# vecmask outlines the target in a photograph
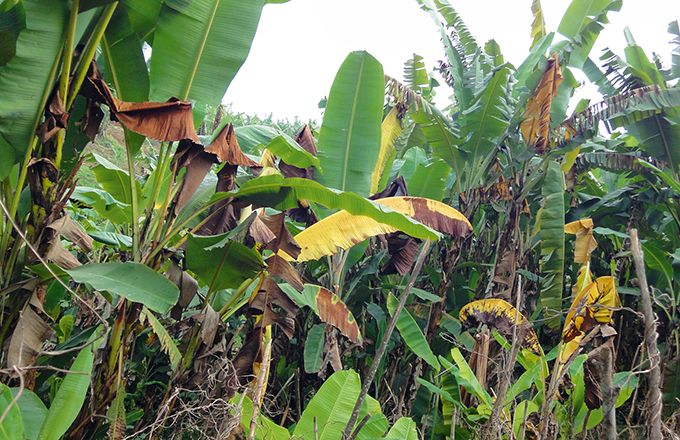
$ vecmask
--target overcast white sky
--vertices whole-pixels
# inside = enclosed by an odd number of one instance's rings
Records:
[[[275,119],[284,118],[320,119],[319,100],[327,95],[336,72],[346,55],[352,50],[367,50],[383,64],[385,73],[402,79],[403,63],[414,53],[423,56],[429,71],[443,55],[437,29],[428,14],[420,10],[416,0],[292,0],[288,3],[267,5],[264,9],[258,30],[248,59],[232,83],[223,101],[232,104],[235,111],[264,116],[272,114]],[[500,45],[506,60],[515,63],[522,61],[530,45],[530,26],[532,19],[529,0],[450,0],[480,44],[494,37]],[[623,28],[628,25],[638,44],[648,52],[657,51],[667,63],[670,59],[670,34],[666,32],[669,21],[680,18],[680,0],[624,0],[621,12],[608,14],[611,22],[601,34],[593,52],[598,58],[602,48],[609,47],[621,54],[625,43]],[[542,0],[547,30],[555,30],[570,1],[566,0]],[[440,96],[448,93],[441,89]]]

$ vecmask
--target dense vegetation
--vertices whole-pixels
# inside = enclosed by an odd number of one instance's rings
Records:
[[[219,102],[246,58],[263,9],[281,0],[51,0],[6,0],[0,4],[0,298],[0,439],[74,438],[460,439],[678,438],[680,386],[680,32],[677,21],[670,24],[671,66],[647,55],[627,30],[625,53],[591,53],[594,42],[622,0],[572,0],[556,32],[546,30],[539,0],[533,0],[532,46],[519,66],[506,62],[496,41],[478,42],[446,0],[417,0],[440,32],[446,58],[433,67],[445,81],[440,85],[418,54],[406,61],[401,82],[367,52],[351,52],[340,67],[325,101],[322,123],[274,122],[232,113]],[[571,100],[583,77],[599,89],[598,103]],[[433,105],[434,94],[452,94],[445,109]]]

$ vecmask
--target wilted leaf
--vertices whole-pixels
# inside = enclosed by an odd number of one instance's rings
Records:
[[[259,167],[260,165],[249,158],[243,153],[240,147],[232,124],[228,124],[220,131],[214,139],[205,149],[206,152],[216,155],[220,163],[227,163],[231,165],[247,167]]]
[[[265,248],[276,253],[280,250],[296,259],[300,252],[300,247],[297,242],[288,229],[285,224],[285,213],[281,213],[273,216],[263,216],[262,219],[263,223],[273,232],[276,238],[268,243]]]
[[[203,317],[201,321],[200,337],[206,347],[212,347],[219,325],[220,319],[218,313],[207,303],[202,312]]]
[[[82,265],[81,264],[74,255],[65,248],[63,246],[60,241],[59,236],[55,236],[50,242],[46,255],[46,260],[56,264],[63,269],[72,269]]]
[[[381,124],[381,144],[376,163],[371,176],[371,186],[370,193],[373,194],[377,192],[381,186],[380,184],[386,171],[388,175],[396,152],[394,144],[396,140],[400,136],[402,130],[400,112],[399,108],[395,105],[385,117]]]
[[[19,368],[32,365],[40,351],[43,343],[52,333],[52,329],[50,325],[42,319],[28,302],[21,312],[15,328],[12,334],[7,355],[7,364],[10,368],[14,366]]]
[[[296,261],[301,262],[320,258],[324,256],[335,254],[340,249],[347,249],[370,237],[396,232],[398,229],[365,216],[355,216],[346,211],[339,211],[307,228],[295,237],[302,250]],[[459,237],[467,235],[472,229],[468,220],[459,212],[450,206],[440,202],[428,199],[413,197],[390,197],[376,200],[379,204],[406,215],[437,231]]]
[[[527,144],[535,148],[538,154],[542,154],[548,151],[549,147],[550,122],[550,111],[553,98],[557,93],[557,89],[563,78],[558,60],[557,52],[549,59],[544,73],[533,95],[529,101],[524,115],[524,119],[520,125],[520,129],[523,137]]]
[[[360,344],[362,343],[362,337],[356,321],[352,313],[343,301],[336,295],[321,286],[306,284],[301,294],[290,286],[284,284],[279,287],[300,307],[307,306],[311,308],[323,322],[333,325],[344,335],[353,342]]]
[[[484,324],[491,328],[496,329],[506,337],[512,337],[514,328],[517,327],[525,332],[523,342],[524,347],[539,355],[543,353],[537,337],[529,321],[514,307],[506,301],[498,298],[488,298],[471,302],[465,305],[461,310],[459,316],[462,325],[466,328],[473,328],[480,324]]]
[[[593,236],[593,221],[589,218],[585,218],[566,224],[564,228],[565,233],[576,235],[576,239],[574,255],[574,260],[576,263],[585,264],[590,260],[590,255],[597,246],[597,242]]]
[[[279,277],[287,283],[294,287],[296,290],[301,291],[304,289],[304,284],[297,270],[287,261],[278,255],[274,254],[265,260],[267,266],[267,270],[270,275]]]
[[[102,79],[96,64],[92,63],[88,75],[80,91],[84,95],[98,102],[104,103],[110,108],[113,120],[118,120],[128,129],[145,136],[160,141],[179,141],[188,138],[198,143],[198,138],[194,129],[191,103],[177,100],[173,98],[165,102],[126,102],[115,97]]]
[[[607,324],[611,323],[614,309],[620,307],[621,304],[616,287],[616,282],[614,278],[610,276],[598,277],[596,280],[584,285],[583,283],[588,281],[590,276],[587,272],[582,272],[579,276],[579,281],[578,285],[582,286],[575,297],[568,312],[562,334],[563,341],[568,342],[580,335],[588,331],[598,324]]]
[[[72,220],[68,215],[64,215],[64,216],[48,225],[47,228],[52,229],[58,235],[62,236],[81,248],[83,251],[87,252],[91,250],[93,242],[91,237],[84,231],[80,225]]]

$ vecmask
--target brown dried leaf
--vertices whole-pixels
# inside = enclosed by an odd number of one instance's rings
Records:
[[[300,253],[300,248],[285,224],[285,213],[281,213],[273,216],[263,216],[262,220],[269,229],[275,234],[276,238],[266,245],[265,249],[272,250],[275,254],[278,250],[282,250],[295,259]]]
[[[391,274],[396,273],[403,275],[409,272],[415,260],[419,247],[419,240],[398,233],[394,233],[387,236],[388,253],[390,254],[390,258],[387,263],[382,267],[382,274]]]
[[[219,326],[220,318],[217,312],[207,303],[203,310],[201,323],[200,336],[203,342],[207,347],[211,347],[215,338],[217,331]]]
[[[301,292],[304,288],[304,284],[299,274],[291,264],[277,254],[273,254],[265,261],[267,264],[267,270],[270,275],[279,277],[296,289]]]
[[[553,97],[556,96],[558,87],[563,79],[562,73],[559,65],[557,52],[549,59],[544,73],[533,95],[528,102],[524,117],[525,118],[520,125],[520,131],[527,144],[535,148],[538,154],[543,154],[549,150],[550,116],[550,111]]]
[[[256,242],[261,244],[266,245],[276,239],[276,235],[269,229],[265,223],[261,220],[259,214],[253,218],[252,222],[249,227],[249,234]]]
[[[384,190],[369,197],[369,199],[374,200],[380,199],[388,197],[404,196],[408,196],[408,192],[405,180],[402,176],[398,176],[397,178],[388,184]]]
[[[349,309],[339,297],[328,290],[324,288],[320,287],[316,298],[318,314],[321,320],[335,327],[352,342],[358,344],[362,344],[362,337],[357,323]]]
[[[21,312],[15,328],[12,334],[8,351],[7,366],[11,368],[15,366],[19,368],[27,366],[33,365],[44,341],[51,335],[52,331],[50,325],[41,318],[28,303]]]
[[[73,254],[63,247],[60,241],[59,236],[55,236],[50,242],[46,257],[47,260],[56,264],[63,269],[72,269],[82,265]]]
[[[174,170],[179,170],[186,167],[186,172],[183,179],[181,188],[176,197],[175,210],[175,214],[179,213],[183,207],[184,208],[209,172],[212,165],[215,161],[215,156],[205,152],[202,146],[189,140],[183,140],[179,144],[174,156],[171,167]]]
[[[95,63],[92,63],[88,76],[82,86],[80,93],[94,101],[104,103],[110,108],[112,115],[112,120],[118,120],[130,130],[156,140],[163,141],[179,141],[188,138],[198,143],[198,138],[194,128],[192,109],[191,103],[172,98],[166,102],[125,102],[115,97],[102,79]]]
[[[240,147],[232,124],[230,123],[224,127],[216,137],[205,149],[206,152],[211,153],[217,156],[219,162],[236,166],[251,167],[260,167],[260,165],[249,158],[243,153]]]
[[[92,249],[93,241],[91,237],[84,231],[80,225],[72,220],[68,215],[64,215],[64,216],[54,221],[50,224],[47,227],[76,245],[86,252],[90,251]]]
[[[304,125],[295,137],[295,141],[304,149],[312,155],[316,156],[317,150],[312,132],[308,125]],[[306,168],[299,168],[288,164],[281,160],[279,164],[279,169],[284,177],[293,177],[313,179],[314,175],[314,171],[312,167]]]

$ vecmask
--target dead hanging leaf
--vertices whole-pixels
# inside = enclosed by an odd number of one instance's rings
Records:
[[[44,144],[61,130],[68,126],[69,115],[65,109],[59,93],[54,93],[49,105],[45,111],[44,120],[39,126],[37,132],[40,142]]]
[[[18,368],[33,365],[37,356],[40,352],[43,342],[52,334],[51,326],[40,317],[29,303],[24,308],[21,313],[11,337],[7,356],[7,366],[10,367],[16,366]]]
[[[254,295],[250,302],[250,308],[256,313],[258,312],[264,315],[273,305],[280,307],[287,315],[291,317],[295,315],[298,310],[298,306],[281,290],[277,284],[271,277],[267,277]]]
[[[199,229],[199,235],[217,235],[228,231],[232,229],[237,225],[238,215],[238,208],[232,204],[232,197],[218,202],[210,209],[207,222]],[[233,190],[236,186],[235,181],[237,166],[225,163],[218,173],[217,176],[216,192],[227,192]]]
[[[81,265],[77,258],[62,245],[60,241],[60,237],[57,235],[50,241],[46,257],[47,260],[56,264],[63,269],[72,269]]]
[[[177,303],[173,308],[171,312],[172,317],[177,320],[181,318],[182,311],[188,306],[198,291],[198,282],[185,271],[180,268],[174,261],[170,260],[170,264],[164,275],[179,288],[180,292],[179,298]]]
[[[275,239],[276,239],[276,235],[269,229],[265,223],[261,220],[259,215],[257,215],[253,218],[249,228],[249,234],[255,242],[266,246]]]
[[[584,381],[585,385],[584,394],[584,402],[589,409],[593,410],[601,407],[603,398],[601,388],[599,384],[600,380],[597,376],[597,370],[593,365],[593,359],[587,358],[584,364]]]
[[[408,196],[408,192],[405,180],[402,176],[398,176],[397,178],[388,184],[384,190],[369,197],[370,200],[375,200],[382,199],[388,197]]]
[[[150,138],[164,142],[190,139],[198,143],[198,137],[195,131],[191,103],[172,98],[166,102],[125,102],[115,97],[102,79],[97,67],[94,61],[90,67],[88,74],[79,92],[90,99],[107,105],[111,111],[111,119],[120,121],[124,126],[130,130]]]
[[[64,216],[54,221],[47,226],[47,228],[52,229],[56,234],[65,238],[82,249],[83,251],[87,252],[92,249],[93,239],[84,231],[80,225],[72,220],[69,215],[64,215]]]
[[[205,149],[206,152],[214,154],[221,163],[246,167],[259,167],[260,165],[249,158],[244,154],[240,147],[232,124],[230,123],[223,128],[215,138]]]
[[[477,326],[483,324],[496,329],[506,337],[512,337],[515,326],[522,328],[525,333],[523,341],[523,346],[528,349],[537,354],[542,355],[542,349],[530,322],[508,302],[504,300],[496,298],[488,298],[471,302],[465,305],[461,310],[459,316],[461,323],[464,328],[472,328]]]
[[[549,137],[550,129],[550,113],[553,97],[556,96],[558,88],[563,79],[556,52],[548,61],[545,71],[533,95],[530,99],[527,105],[523,120],[520,125],[520,130],[526,143],[534,148],[538,154],[542,154],[548,151],[550,147],[550,141]]]
[[[305,150],[314,156],[317,156],[317,150],[312,132],[308,125],[304,125],[295,137],[295,141]],[[306,168],[300,168],[287,164],[282,159],[279,163],[279,169],[284,177],[295,177],[313,179],[314,175],[314,171],[312,167]]]
[[[317,310],[319,317],[322,321],[332,325],[336,328],[351,341],[356,344],[362,344],[363,340],[357,323],[352,313],[343,301],[335,294],[324,288],[320,287],[316,299]]]
[[[338,341],[336,336],[333,331],[331,337],[326,337],[325,349],[327,358],[327,362],[332,366],[334,372],[343,370]]]
[[[298,291],[302,291],[304,288],[304,284],[299,274],[292,265],[277,254],[273,254],[265,261],[267,265],[267,270],[271,276],[275,276],[279,277],[289,284]]]
[[[413,238],[399,233],[394,233],[387,236],[388,252],[390,256],[388,261],[380,271],[384,274],[391,274],[396,273],[403,275],[409,272],[415,260],[419,247],[419,240]]]
[[[280,213],[272,216],[263,216],[262,220],[267,227],[273,232],[276,237],[275,239],[268,243],[265,249],[271,250],[276,253],[280,250],[295,258],[300,254],[300,247],[297,242],[288,229],[285,224],[285,213]]]
[[[203,311],[200,326],[200,336],[206,347],[211,347],[214,341],[219,326],[220,318],[217,312],[207,303]]]
[[[190,140],[184,140],[179,143],[171,164],[171,169],[178,171],[184,167],[186,170],[180,189],[176,197],[175,208],[175,214],[179,213],[186,205],[189,201],[209,172],[212,165],[215,161],[215,155],[205,152],[202,146]]]
[[[593,221],[589,218],[585,218],[566,224],[564,228],[565,233],[576,235],[576,239],[574,255],[574,260],[576,263],[585,264],[590,260],[590,255],[597,246],[597,243],[593,235]]]

